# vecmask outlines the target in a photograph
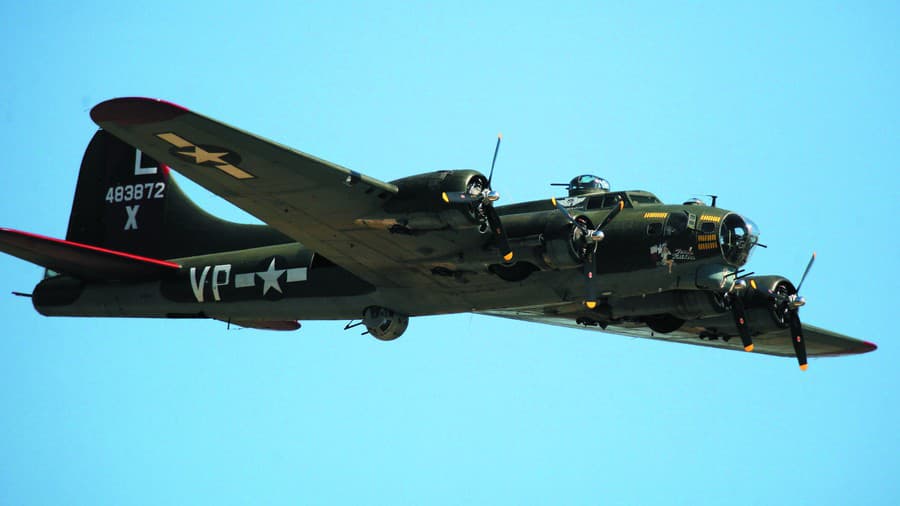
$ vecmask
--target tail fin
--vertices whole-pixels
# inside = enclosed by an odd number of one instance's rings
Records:
[[[238,224],[219,219],[202,210],[187,197],[177,185],[168,168],[103,130],[98,130],[88,146],[81,165],[66,240],[147,257],[164,259],[184,257],[291,242],[290,238],[267,226]]]

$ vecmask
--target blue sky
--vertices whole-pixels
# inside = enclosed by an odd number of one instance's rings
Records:
[[[669,203],[716,192],[720,205],[754,218],[769,248],[753,255],[751,269],[798,278],[813,249],[820,255],[806,284],[804,321],[879,343],[879,351],[864,356],[815,360],[806,374],[792,360],[704,349],[469,315],[415,318],[403,338],[389,344],[342,330],[344,322],[306,322],[296,334],[227,329],[218,322],[43,318],[23,299],[1,294],[32,289],[41,270],[4,254],[0,264],[0,504],[897,504],[898,410],[895,282],[898,144],[900,7],[894,2],[687,3],[517,2],[271,4],[152,2],[147,4],[10,2],[0,7],[0,57],[6,70],[0,84],[0,149],[6,155],[0,189],[0,225],[63,237],[82,152],[96,128],[87,111],[102,99],[136,95],[162,98],[383,180],[444,168],[488,168],[496,133],[505,134],[494,182],[506,203],[552,196],[551,184],[588,171],[608,178],[615,189],[649,189]],[[238,221],[247,216],[191,185],[191,195],[209,210]]]

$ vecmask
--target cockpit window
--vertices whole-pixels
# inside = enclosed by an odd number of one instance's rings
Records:
[[[646,195],[630,193],[629,196],[633,204],[638,205],[660,204],[662,202],[654,196],[650,195]]]
[[[605,195],[596,196],[590,198],[587,206],[587,210],[610,208],[615,207],[622,197],[620,194],[607,194]]]

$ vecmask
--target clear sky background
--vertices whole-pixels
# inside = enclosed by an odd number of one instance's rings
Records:
[[[647,189],[673,204],[707,192],[720,195],[719,204],[754,218],[769,249],[755,252],[750,269],[797,279],[814,249],[820,255],[805,285],[804,321],[878,343],[879,351],[862,356],[814,360],[803,374],[794,361],[469,315],[414,318],[403,338],[387,344],[342,328],[345,322],[308,322],[295,334],[229,329],[220,322],[43,318],[11,290],[30,291],[42,270],[3,254],[0,264],[0,504],[900,504],[897,346],[898,162],[900,103],[900,8],[898,2],[582,2],[447,2],[448,7],[417,2],[298,2],[293,4],[198,2],[4,2],[0,8],[0,153],[0,225],[63,238],[83,150],[96,129],[87,110],[100,101],[119,96],[156,96],[384,180],[444,168],[488,168],[496,133],[505,134],[494,182],[506,203],[550,197],[559,191],[547,185],[587,172],[607,177],[615,189]],[[185,185],[202,206],[233,220],[246,216],[194,186]]]

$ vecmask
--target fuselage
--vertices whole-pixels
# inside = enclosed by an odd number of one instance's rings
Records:
[[[579,304],[585,292],[580,260],[573,246],[572,226],[545,200],[498,207],[518,261],[510,267],[497,263],[487,237],[484,249],[462,252],[450,266],[443,258],[421,265],[442,282],[433,287],[376,287],[296,242],[172,260],[183,267],[165,279],[134,283],[89,283],[58,275],[47,277],[34,291],[34,305],[41,314],[59,316],[209,317],[226,320],[355,319],[366,306],[388,307],[407,315],[441,314],[506,308]],[[729,211],[703,205],[666,205],[645,191],[591,193],[560,200],[575,217],[599,224],[617,199],[624,199],[626,207],[606,231],[606,238],[597,246],[597,283],[604,301],[599,310],[607,320],[665,313],[721,313],[713,295],[728,290],[753,245],[755,231],[750,222]],[[428,234],[447,233],[436,229]]]

